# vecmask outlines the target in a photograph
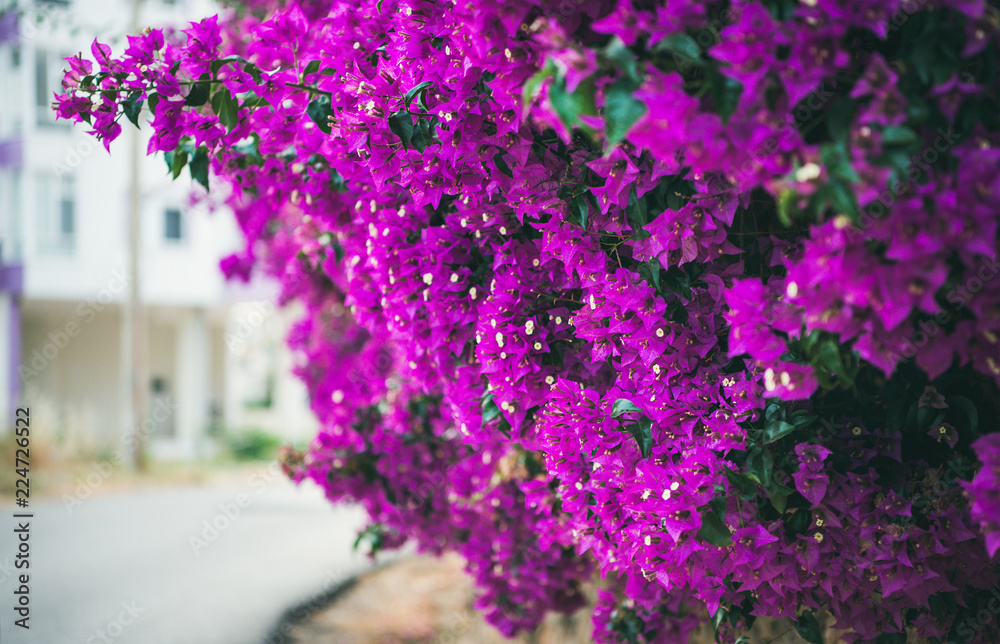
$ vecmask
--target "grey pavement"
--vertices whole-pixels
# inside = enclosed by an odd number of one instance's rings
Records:
[[[145,489],[95,495],[70,508],[60,497],[30,504],[30,570],[15,568],[19,544],[17,508],[11,505],[0,507],[0,644],[261,644],[286,609],[315,598],[368,565],[364,557],[352,553],[352,543],[365,518],[359,507],[333,507],[314,484],[295,487],[274,469],[263,465],[233,481],[208,485]],[[30,630],[15,626],[20,573],[30,574]]]

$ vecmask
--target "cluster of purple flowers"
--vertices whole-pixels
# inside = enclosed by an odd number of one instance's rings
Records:
[[[163,153],[176,178],[185,169],[203,186],[221,181],[248,244],[222,264],[228,275],[246,280],[255,269],[281,279],[283,301],[299,301],[305,313],[288,338],[321,428],[309,450],[283,457],[289,476],[318,483],[331,499],[361,502],[373,520],[365,535],[373,552],[412,540],[427,552],[459,551],[482,592],[477,604],[504,634],[532,629],[549,610],[569,612],[583,605],[582,587],[599,572],[602,582],[594,618],[597,642],[679,642],[708,619],[722,642],[762,616],[791,618],[815,642],[813,610],[827,610],[852,642],[902,642],[908,629],[947,642],[964,618],[985,606],[1000,578],[993,556],[1000,545],[1000,343],[998,262],[1000,9],[981,0],[929,0],[918,7],[891,0],[744,1],[520,0],[509,2],[256,0],[178,32],[134,36],[120,58],[95,41],[92,61],[73,57],[59,116],[88,122],[106,146],[121,133],[120,119],[151,115],[150,153]],[[996,641],[1000,629],[994,620],[967,643]]]

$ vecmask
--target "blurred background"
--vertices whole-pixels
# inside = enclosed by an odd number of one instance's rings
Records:
[[[180,29],[219,10],[210,2],[199,0],[82,0],[47,2],[0,0],[0,447],[0,640],[5,643],[122,642],[248,643],[285,641],[272,632],[286,610],[316,602],[368,564],[351,549],[363,517],[355,508],[333,508],[315,486],[293,487],[273,461],[282,443],[303,447],[317,431],[304,388],[291,374],[292,357],[283,340],[296,311],[276,308],[276,286],[266,281],[227,284],[219,269],[219,259],[241,248],[241,235],[230,212],[184,174],[173,182],[163,158],[145,156],[148,133],[126,124],[110,155],[82,126],[56,120],[51,106],[69,56],[89,51],[95,38],[121,52],[127,35],[148,26]],[[16,508],[13,421],[18,407],[30,410],[30,507]],[[14,512],[31,512],[30,569],[18,568]],[[24,572],[30,572],[30,630],[15,627],[14,593]]]
[[[160,405],[176,403],[170,414],[158,414],[144,444],[152,460],[189,460],[215,456],[228,438],[251,429],[292,443],[307,440],[314,432],[304,387],[286,375],[292,363],[283,341],[290,313],[276,310],[273,285],[258,281],[247,285],[225,282],[217,266],[220,258],[241,248],[241,239],[230,212],[192,197],[205,192],[185,175],[172,182],[162,157],[145,157],[147,129],[140,133],[128,124],[110,156],[82,125],[57,120],[51,106],[54,92],[59,92],[66,57],[83,51],[88,57],[94,37],[120,50],[135,6],[122,0],[29,3],[3,11],[0,28],[0,268],[0,413],[8,419],[16,406],[31,405],[33,427],[62,446],[84,451],[110,448]],[[216,12],[211,2],[184,0],[144,0],[134,25],[178,26]]]

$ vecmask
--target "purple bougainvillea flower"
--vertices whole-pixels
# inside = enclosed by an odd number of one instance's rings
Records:
[[[683,642],[719,607],[732,608],[718,635],[733,642],[752,616],[800,619],[804,609],[827,610],[852,644],[908,632],[944,641],[959,614],[978,614],[1000,579],[1000,448],[990,412],[1000,379],[1000,290],[997,286],[1000,144],[986,111],[1000,87],[981,63],[1000,43],[985,2],[960,0],[916,8],[894,0],[820,0],[798,3],[495,2],[252,0],[177,32],[147,31],[116,48],[94,42],[87,58],[72,56],[56,109],[60,117],[86,122],[106,147],[146,109],[150,153],[163,152],[174,174],[212,185],[208,206],[231,209],[245,242],[219,265],[231,279],[267,276],[280,286],[276,302],[297,312],[287,340],[319,429],[306,451],[284,450],[282,467],[295,481],[316,481],[330,500],[360,504],[372,521],[361,538],[374,550],[411,544],[421,552],[459,552],[476,584],[478,609],[506,636],[533,631],[550,611],[569,613],[584,605],[583,588],[601,574],[593,641]],[[998,629],[984,625],[981,641],[998,641]]]

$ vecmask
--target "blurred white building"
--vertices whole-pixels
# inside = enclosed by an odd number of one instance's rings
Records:
[[[108,153],[83,127],[56,120],[50,106],[61,79],[64,57],[83,51],[88,56],[94,37],[122,51],[132,0],[77,0],[70,2],[22,2],[17,10],[0,11],[0,363],[0,424],[9,424],[15,406],[30,406],[35,437],[45,432],[55,440],[96,448],[111,446],[121,439],[127,388],[122,382],[122,304],[128,288],[129,137],[136,135],[135,127],[123,120],[123,134]],[[262,429],[295,441],[313,434],[315,421],[308,409],[304,388],[287,374],[292,360],[284,344],[288,315],[274,308],[271,285],[258,283],[239,289],[225,282],[217,266],[220,258],[240,248],[240,234],[229,210],[191,206],[194,186],[186,173],[175,182],[170,180],[162,157],[143,157],[138,173],[142,225],[140,287],[148,318],[150,410],[136,417],[157,419],[148,447],[153,458],[192,458],[210,454],[222,430]],[[177,25],[215,13],[211,4],[197,0],[142,0],[139,24],[156,26]],[[139,135],[144,153],[148,126]]]

